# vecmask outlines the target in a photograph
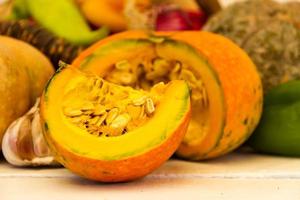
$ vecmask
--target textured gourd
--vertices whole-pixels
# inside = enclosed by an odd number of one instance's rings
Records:
[[[0,143],[1,143],[4,132],[11,122],[27,112],[34,103],[36,98],[41,95],[44,86],[54,71],[53,67],[46,57],[37,50],[25,43],[8,37],[0,36],[0,82],[1,80],[0,93],[3,98],[0,99],[0,111],[1,115],[0,120]]]
[[[186,131],[190,117],[190,106],[189,89],[185,81],[175,81],[165,85],[161,83],[155,86],[148,92],[121,86],[107,82],[95,75],[81,72],[74,68],[65,67],[54,75],[45,89],[41,102],[41,116],[43,123],[44,135],[49,145],[56,154],[56,159],[68,169],[84,177],[98,181],[111,182],[129,181],[146,175],[158,167],[170,157],[177,149]]]
[[[256,65],[261,76],[265,92],[282,83],[300,78],[300,66],[299,62],[300,58],[300,20],[299,16],[300,2],[279,3],[272,0],[249,0],[234,3],[212,17],[203,29],[209,31],[223,35],[229,38],[238,44],[241,48],[245,50]]]
[[[78,58],[74,60],[73,66],[85,71],[94,73],[111,82],[135,88],[149,89],[152,85],[162,81],[167,82],[171,80],[181,79],[187,81],[192,91],[191,95],[192,105],[192,118],[186,135],[177,153],[180,157],[196,160],[206,159],[220,156],[234,150],[248,138],[256,126],[260,118],[262,106],[262,85],[255,66],[244,51],[226,38],[211,33],[203,32],[164,32],[151,34],[140,31],[131,31],[112,36],[103,40],[84,51]]]

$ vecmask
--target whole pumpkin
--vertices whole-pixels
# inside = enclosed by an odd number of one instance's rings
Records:
[[[187,133],[177,152],[178,156],[188,159],[195,160],[209,159],[223,155],[237,148],[249,137],[257,125],[261,115],[262,107],[262,84],[256,67],[245,52],[232,42],[224,37],[212,33],[196,31],[170,32],[160,32],[152,33],[140,31],[127,31],[102,40],[86,50],[74,60],[73,65],[81,70],[94,73],[109,81],[119,84],[136,88],[149,89],[154,84],[161,82],[166,82],[176,79],[184,79],[191,87],[192,117]]]

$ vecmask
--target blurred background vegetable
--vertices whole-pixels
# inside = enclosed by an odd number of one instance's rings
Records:
[[[200,30],[209,15],[214,13],[221,9],[219,2],[216,0],[205,1],[185,0],[100,0],[85,0],[83,1],[79,1],[79,6],[83,14],[94,26],[98,27],[102,25],[106,25],[114,32],[130,29],[163,30]]]
[[[130,29],[159,30],[165,31],[170,30],[200,30],[210,15],[220,10],[220,3],[216,0],[207,0],[203,1],[189,0],[53,0],[3,0],[0,3],[0,34],[5,35],[19,39],[31,44],[37,48],[48,57],[57,69],[59,59],[69,64],[77,54],[94,42],[104,37],[108,34],[108,29],[113,33]]]
[[[270,0],[249,0],[247,1],[235,3],[227,7],[222,11],[213,16],[204,27],[205,30],[221,34],[229,38],[235,42],[248,53],[260,71],[265,91],[267,91],[273,87],[290,80],[299,79],[300,77],[300,31],[299,26],[300,22],[299,18],[300,2],[280,3]]]
[[[0,34],[18,39],[28,43],[32,45],[38,49],[50,59],[54,67],[58,69],[58,65],[59,59],[69,63],[85,48],[82,46],[74,45],[68,42],[64,39],[56,36],[41,26],[34,23],[28,20],[24,19],[24,20],[13,21],[9,20],[4,21],[0,21]]]
[[[4,98],[0,98],[0,110],[1,114],[0,119],[0,144],[5,131],[12,121],[26,113],[34,103],[36,98],[40,96],[46,83],[54,71],[53,67],[47,58],[41,53],[30,45],[18,40],[13,39],[8,37],[0,36],[0,80],[1,82],[0,93]]]
[[[258,152],[288,156],[300,156],[300,80],[294,80],[276,87],[274,88],[266,95],[264,107],[264,111],[261,122],[258,127],[254,133],[251,137],[248,143]]]

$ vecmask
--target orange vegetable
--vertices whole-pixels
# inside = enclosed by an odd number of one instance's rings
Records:
[[[95,44],[86,50],[74,61],[73,65],[81,70],[95,73],[98,75],[116,83],[125,85],[128,84],[121,81],[122,74],[114,69],[114,64],[125,59],[133,66],[140,64],[146,65],[159,57],[171,63],[180,62],[185,73],[179,73],[177,78],[186,80],[192,89],[192,119],[185,137],[180,147],[177,152],[178,156],[188,159],[195,160],[209,159],[223,155],[235,149],[243,143],[251,134],[257,125],[261,115],[263,98],[261,81],[259,75],[255,66],[246,53],[228,39],[218,35],[206,32],[168,32],[148,33],[140,31],[129,31],[112,36],[101,41]],[[134,75],[134,79],[139,81],[127,85],[134,87],[141,87],[140,80],[147,80],[150,76],[146,68],[146,75],[141,75],[132,67],[130,72]],[[167,82],[171,79],[169,75],[176,66],[175,63],[169,72],[167,69],[167,73],[155,80],[148,81],[147,84],[162,80]],[[148,68],[152,69],[151,64]]]

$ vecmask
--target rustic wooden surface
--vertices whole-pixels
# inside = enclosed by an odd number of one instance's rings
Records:
[[[242,199],[277,199],[300,200],[300,159],[257,155],[246,153],[235,153],[213,161],[199,163],[176,160],[177,159],[170,160],[153,173],[146,177],[137,181],[119,184],[104,184],[89,181],[79,177],[62,168],[58,168],[20,169],[12,167],[3,161],[0,162],[0,200],[23,200],[28,199],[32,200],[39,199],[47,200],[90,199],[103,199],[107,200],[116,199],[149,199],[153,200],[164,199],[223,199],[227,200]]]

